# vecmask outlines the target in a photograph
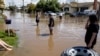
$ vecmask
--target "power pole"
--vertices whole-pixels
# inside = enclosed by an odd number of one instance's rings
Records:
[[[24,9],[25,11],[24,4],[24,0],[23,1],[23,9],[22,7],[23,11],[23,14],[25,12]]]
[[[24,1],[25,0],[22,0],[23,2],[22,8],[23,12],[22,10],[23,14],[23,23],[25,23],[24,13],[25,13]]]

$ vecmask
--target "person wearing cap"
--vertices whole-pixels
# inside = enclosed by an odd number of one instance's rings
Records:
[[[86,30],[85,41],[87,48],[89,48],[93,49],[95,44],[96,44],[98,31],[99,31],[99,27],[98,20],[96,15],[89,15],[89,18],[87,22],[90,22],[86,24]]]
[[[54,34],[53,33],[54,21],[54,19],[50,13],[49,15],[49,24],[48,24],[50,32],[50,35]]]
[[[38,25],[40,20],[39,19],[39,12],[36,12],[36,21],[38,27]]]

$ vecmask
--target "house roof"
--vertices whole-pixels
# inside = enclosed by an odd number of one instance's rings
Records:
[[[93,5],[93,2],[87,2],[83,3],[71,2],[70,6],[73,7],[88,7]]]
[[[66,4],[62,4],[62,7],[66,7],[67,5],[67,7],[71,5],[67,3]]]
[[[72,2],[69,4],[67,3],[62,5],[61,7],[89,7],[93,6],[94,2],[86,2],[82,3],[76,2]],[[97,6],[99,6],[100,2],[99,1]]]
[[[93,2],[88,2],[84,3],[78,3],[78,7],[88,7],[93,5]]]
[[[77,7],[89,7],[93,5],[93,2],[86,2],[82,3],[72,2],[69,4],[64,4],[64,8],[66,6]],[[99,2],[98,1],[98,3],[99,3]]]

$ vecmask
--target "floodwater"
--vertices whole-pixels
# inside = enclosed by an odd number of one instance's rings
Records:
[[[52,33],[54,33],[51,37],[49,34],[48,23],[48,19],[47,17],[43,18],[41,18],[38,28],[36,25],[35,21],[35,17],[29,17],[31,16],[27,14],[15,13],[13,14],[7,11],[5,11],[4,14],[5,14],[9,17],[7,18],[11,18],[12,20],[12,25],[11,23],[10,28],[14,28],[12,29],[17,30],[16,32],[18,36],[18,47],[13,47],[15,48],[11,51],[0,51],[0,56],[60,56],[63,50],[76,46],[85,46],[84,38],[85,34],[85,32],[86,32],[84,28],[87,18],[85,17],[75,18],[71,18],[67,16],[63,17],[63,20],[61,21],[58,20],[60,19],[55,19],[55,23],[54,32]],[[96,44],[94,49],[99,53],[100,53],[100,32],[98,35],[98,39],[97,44]]]

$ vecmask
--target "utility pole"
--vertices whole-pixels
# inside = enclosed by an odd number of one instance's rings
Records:
[[[25,0],[21,0],[23,1],[22,11],[23,9],[22,13],[23,11],[23,23],[25,23],[24,13],[25,13],[24,1]]]
[[[23,14],[25,12],[24,9],[25,9],[24,6],[24,0],[23,1],[23,5],[22,10],[23,8]]]

